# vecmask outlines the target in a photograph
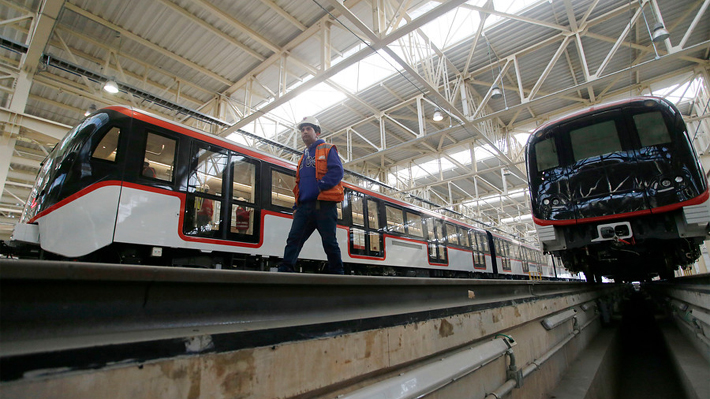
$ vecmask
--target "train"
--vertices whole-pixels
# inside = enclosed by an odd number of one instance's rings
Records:
[[[43,162],[21,217],[4,249],[18,257],[120,263],[271,271],[280,261],[292,220],[296,164],[131,107],[111,106],[88,115],[60,141]],[[532,246],[513,239],[351,184],[344,181],[345,199],[338,207],[337,237],[348,274],[486,278],[555,278],[578,279]],[[305,243],[297,266],[303,272],[318,272],[327,261],[317,234]]]
[[[671,102],[659,97],[634,97],[592,107],[544,124],[531,133],[526,146],[526,164],[532,216],[543,251],[559,257],[568,270],[584,273],[596,282],[605,276],[618,281],[641,281],[655,278],[670,279],[677,268],[689,266],[699,258],[701,245],[709,234],[710,208],[707,179],[680,112]]]

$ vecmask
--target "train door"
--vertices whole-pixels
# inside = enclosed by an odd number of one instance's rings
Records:
[[[425,222],[427,233],[427,238],[429,249],[429,261],[432,263],[437,263],[444,264],[448,263],[447,258],[446,245],[446,241],[444,233],[444,225],[442,220],[431,218],[427,218]]]
[[[530,261],[531,250],[523,246],[520,246],[520,249],[521,257],[520,257],[522,265],[522,272],[526,274],[530,274]]]
[[[378,200],[368,197],[361,193],[354,191],[349,191],[349,196],[348,201],[350,206],[352,225],[349,238],[350,252],[354,254],[380,257],[384,256],[384,251],[383,238],[380,223],[381,220]]]
[[[471,231],[471,245],[473,254],[474,268],[478,270],[487,270],[486,261],[486,254],[490,253],[488,246],[488,240],[485,232],[481,231]]]
[[[494,244],[496,247],[496,257],[500,262],[501,270],[505,272],[512,272],[511,264],[511,260],[510,247],[508,242],[502,239],[496,237],[494,240]]]
[[[491,257],[494,261],[494,273],[502,272],[512,273],[511,260],[511,252],[510,243],[504,239],[497,237],[493,237],[491,234],[491,241],[493,245],[492,253]]]
[[[229,176],[229,153],[226,149],[194,141],[190,149],[187,194],[183,227],[184,234],[203,237],[224,238],[223,232],[226,225],[225,220],[225,193],[231,189],[227,183]]]
[[[260,235],[261,210],[260,189],[259,162],[254,159],[235,152],[230,152],[230,166],[228,170],[231,183],[230,190],[227,197],[229,206],[225,208],[227,215],[223,216],[225,220],[229,220],[227,231],[227,237],[232,240],[252,242],[257,242]]]

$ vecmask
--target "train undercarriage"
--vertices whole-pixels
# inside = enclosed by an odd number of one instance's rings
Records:
[[[623,240],[606,242],[563,251],[555,251],[555,255],[560,256],[565,266],[570,270],[577,272],[583,272],[592,280],[600,282],[602,276],[611,278],[618,282],[639,281],[649,280],[656,275],[663,279],[670,279],[674,277],[674,271],[680,268],[686,268],[693,264],[701,255],[700,245],[704,241],[699,237],[686,239],[666,240],[649,239],[642,241],[631,241]]]

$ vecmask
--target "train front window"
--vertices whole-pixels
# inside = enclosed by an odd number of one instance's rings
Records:
[[[176,141],[173,139],[153,133],[148,133],[147,138],[146,147],[141,175],[145,177],[171,182],[173,179],[175,157]]]
[[[596,156],[617,152],[622,150],[621,144],[617,130],[615,120],[608,120],[603,122],[598,123],[572,130],[569,133],[574,159],[575,162]]]
[[[560,165],[559,163],[556,145],[553,137],[535,143],[535,155],[538,171],[542,171],[554,168]]]
[[[92,158],[96,159],[100,159],[112,162],[115,162],[118,145],[120,134],[120,129],[117,127],[113,127],[106,133],[97,146],[93,152]]]
[[[633,116],[634,123],[639,136],[642,147],[647,147],[671,142],[671,138],[662,114],[658,111],[639,114]]]

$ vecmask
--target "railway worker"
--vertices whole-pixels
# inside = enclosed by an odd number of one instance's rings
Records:
[[[281,272],[294,272],[299,253],[307,240],[316,228],[321,236],[323,247],[328,259],[328,268],[326,272],[330,274],[344,274],[340,248],[336,238],[337,204],[345,198],[342,184],[343,168],[335,146],[320,139],[321,129],[320,123],[315,117],[307,116],[297,125],[306,147],[296,170],[296,185],[293,190],[296,203],[294,207],[293,222],[287,240],[283,260],[278,269]]]
[[[240,205],[235,210],[235,221],[236,219],[235,227],[238,233],[245,234],[247,233],[250,227],[250,210],[246,209]]]
[[[146,177],[155,178],[156,178],[156,172],[154,168],[150,166],[149,162],[148,161],[144,161],[143,166],[142,175]]]

